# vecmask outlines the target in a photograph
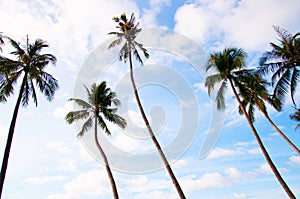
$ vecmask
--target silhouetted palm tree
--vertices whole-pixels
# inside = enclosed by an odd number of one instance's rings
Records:
[[[0,180],[0,197],[1,197],[9,156],[10,150],[19,109],[20,106],[27,106],[30,98],[32,98],[37,107],[37,99],[36,86],[50,102],[53,99],[55,91],[57,90],[58,86],[57,80],[50,74],[44,71],[46,67],[51,61],[54,65],[56,58],[51,54],[41,54],[42,49],[49,47],[45,41],[38,39],[33,43],[29,43],[28,36],[24,49],[15,41],[9,37],[5,37],[15,50],[11,54],[16,56],[16,60],[8,59],[10,58],[0,57],[0,71],[5,74],[1,77],[0,88],[1,94],[6,97],[10,96],[13,92],[19,78],[22,78],[22,82],[20,86],[19,94],[17,100],[14,110],[12,120],[10,126],[5,150],[2,164]]]
[[[112,174],[106,155],[99,142],[97,134],[97,128],[98,124],[109,136],[111,134],[105,122],[105,119],[115,124],[124,129],[126,125],[126,120],[116,114],[118,108],[113,108],[112,105],[119,106],[120,102],[116,97],[116,93],[112,92],[111,89],[106,86],[105,80],[98,85],[94,83],[90,89],[86,88],[88,101],[76,98],[69,99],[74,102],[83,109],[76,111],[72,111],[67,114],[65,118],[69,124],[70,124],[77,120],[81,120],[86,119],[83,125],[81,130],[78,134],[78,136],[82,136],[92,127],[94,121],[94,138],[98,149],[104,161],[106,170],[109,178],[113,193],[114,198],[117,199],[119,198],[115,181]]]
[[[287,30],[282,29],[278,27],[274,27],[276,32],[279,37],[279,45],[272,43],[270,43],[272,50],[264,54],[260,60],[260,67],[258,71],[260,74],[265,75],[271,72],[272,74],[272,80],[271,82],[274,87],[273,95],[281,101],[284,102],[285,96],[289,91],[294,106],[296,106],[294,96],[300,76],[300,31],[294,35],[289,34]]]
[[[268,121],[276,131],[300,156],[300,151],[286,136],[275,124],[271,119],[267,111],[267,106],[266,108],[265,101],[266,101],[279,111],[281,108],[281,101],[268,94],[267,88],[269,84],[266,80],[262,79],[260,75],[259,75],[253,70],[244,70],[238,72],[239,80],[241,84],[242,84],[244,88],[239,94],[242,98],[242,103],[247,111],[248,115],[253,123],[255,119],[254,112],[256,106],[263,114]],[[239,106],[239,111],[242,115],[243,112]]]
[[[221,86],[216,95],[217,108],[221,109],[225,107],[224,94],[226,89],[229,84],[238,103],[240,108],[244,115],[260,147],[267,162],[270,166],[277,179],[286,192],[289,197],[295,199],[294,195],[285,182],[278,171],[276,167],[272,161],[259,136],[243,104],[238,95],[237,90],[244,94],[244,87],[240,82],[238,72],[245,67],[245,63],[246,53],[242,49],[232,48],[225,48],[222,52],[211,54],[208,65],[206,70],[213,69],[218,73],[206,77],[205,84],[208,90],[208,94],[210,95],[211,91],[214,87],[216,83],[221,83]]]
[[[136,86],[134,80],[132,58],[132,53],[141,64],[143,64],[142,58],[140,56],[138,50],[142,51],[145,57],[148,58],[149,56],[148,52],[143,46],[143,45],[135,41],[137,34],[143,30],[138,27],[138,22],[136,25],[134,14],[132,14],[129,21],[124,13],[119,17],[114,17],[113,20],[118,23],[117,29],[119,29],[119,32],[111,32],[108,34],[116,35],[117,39],[110,44],[108,48],[112,48],[116,46],[121,44],[123,45],[119,53],[119,59],[125,62],[129,59],[130,75],[132,85],[137,103],[143,119],[153,142],[159,154],[162,159],[164,164],[171,179],[181,199],[186,198],[171,168],[166,157],[163,152],[161,147],[156,138],[154,134],[141,104]]]

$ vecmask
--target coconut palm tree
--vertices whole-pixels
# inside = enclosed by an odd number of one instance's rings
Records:
[[[111,89],[106,86],[105,80],[98,85],[95,82],[92,86],[90,90],[85,86],[88,96],[88,101],[76,98],[69,99],[74,102],[83,109],[69,112],[65,117],[66,121],[70,124],[77,120],[81,120],[86,119],[83,125],[81,130],[78,134],[79,137],[83,136],[93,125],[94,121],[94,137],[96,145],[104,161],[106,170],[109,178],[113,193],[114,198],[117,199],[119,198],[115,181],[112,174],[108,161],[107,157],[99,142],[97,134],[98,133],[97,128],[98,124],[109,136],[111,133],[106,124],[105,119],[115,124],[124,129],[126,126],[126,122],[123,118],[116,114],[118,108],[113,108],[112,105],[119,106],[120,102],[116,97],[116,93],[112,92]]]
[[[271,119],[267,111],[267,108],[265,104],[265,100],[275,108],[275,109],[280,110],[282,105],[280,101],[272,96],[268,94],[267,88],[269,84],[266,80],[262,79],[262,77],[253,70],[243,70],[237,72],[238,77],[240,82],[245,89],[241,89],[245,93],[238,93],[242,98],[242,103],[247,111],[248,115],[252,122],[255,120],[254,113],[256,107],[262,112],[264,116],[276,131],[300,156],[300,151],[286,136],[277,126]],[[240,114],[244,114],[243,113],[240,107],[239,107]]]
[[[135,23],[135,18],[133,13],[128,21],[128,19],[124,13],[119,17],[114,17],[113,20],[119,25],[115,28],[119,29],[119,32],[110,32],[109,34],[117,36],[117,39],[110,44],[108,48],[112,48],[118,45],[122,45],[121,49],[119,52],[119,57],[120,61],[124,60],[125,64],[128,59],[129,59],[130,74],[131,82],[136,100],[143,119],[153,142],[160,156],[161,157],[169,175],[181,199],[186,198],[174,174],[166,157],[163,152],[161,147],[154,134],[141,104],[136,86],[134,80],[132,58],[132,53],[141,64],[143,64],[143,61],[139,53],[139,49],[143,53],[146,58],[150,57],[147,51],[143,46],[143,45],[135,41],[137,34],[143,30],[138,27],[139,23]]]
[[[270,166],[277,179],[286,192],[289,197],[294,199],[295,197],[294,195],[285,182],[276,168],[263,144],[263,143],[256,130],[239,96],[238,95],[238,91],[244,94],[244,88],[245,89],[239,80],[239,76],[237,74],[238,71],[244,68],[245,64],[246,53],[242,49],[232,48],[227,48],[220,52],[211,54],[206,70],[214,69],[217,73],[206,77],[205,84],[208,90],[209,96],[216,83],[222,83],[216,95],[217,108],[220,109],[225,108],[224,94],[228,84],[231,88],[233,92],[234,96],[238,103],[240,108],[244,115],[249,125],[252,132],[260,147],[267,162]]]
[[[295,113],[291,114],[290,117],[292,119],[296,121],[300,122],[300,109],[299,107],[298,109],[296,109]],[[300,128],[300,123],[296,126],[296,129]]]
[[[8,97],[12,94],[19,79],[22,78],[18,96],[9,130],[2,164],[0,180],[0,199],[2,192],[9,156],[11,146],[18,113],[20,106],[26,107],[28,105],[30,98],[32,98],[36,106],[38,105],[36,88],[50,101],[53,99],[55,92],[58,88],[58,82],[53,76],[45,71],[46,67],[50,62],[55,63],[57,58],[51,54],[41,54],[41,50],[50,46],[45,41],[38,39],[31,44],[27,35],[27,40],[24,48],[20,47],[20,44],[8,37],[5,37],[15,50],[11,54],[15,56],[15,60],[3,57],[0,57],[0,71],[5,73],[3,78],[1,78],[0,87],[1,95]]]
[[[260,66],[258,72],[263,75],[267,75],[268,73],[272,72],[272,80],[271,82],[274,87],[273,95],[280,100],[284,101],[286,95],[289,91],[294,106],[296,106],[294,96],[300,76],[300,31],[294,35],[289,34],[287,30],[277,27],[273,27],[279,37],[279,44],[270,43],[272,50],[264,53],[260,60]]]

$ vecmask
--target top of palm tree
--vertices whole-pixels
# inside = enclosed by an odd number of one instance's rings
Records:
[[[84,86],[86,90],[87,94],[87,102],[81,99],[75,98],[68,99],[75,102],[78,106],[83,109],[76,111],[72,111],[67,114],[65,118],[68,123],[70,124],[77,120],[87,119],[83,125],[81,130],[78,134],[78,136],[83,136],[85,132],[87,132],[89,128],[91,128],[93,124],[93,118],[96,118],[101,128],[109,135],[111,134],[104,120],[104,118],[109,121],[115,124],[124,129],[126,126],[126,120],[116,114],[118,108],[121,104],[119,100],[116,96],[116,93],[111,91],[111,89],[106,86],[106,82],[102,81],[99,85],[95,83],[92,85],[90,90],[85,86]]]
[[[205,81],[205,85],[208,90],[208,94],[211,95],[211,91],[213,90],[216,83],[221,83],[221,86],[217,92],[216,99],[218,109],[225,109],[225,102],[224,97],[227,86],[227,80],[230,79],[236,80],[238,71],[245,67],[245,62],[246,54],[243,49],[239,48],[227,48],[220,52],[211,54],[210,58],[207,65],[206,71],[214,68],[217,73],[206,77]],[[233,82],[238,86],[238,80]],[[239,89],[243,89],[241,86]]]
[[[58,84],[56,79],[50,74],[45,71],[46,66],[50,63],[55,64],[56,60],[55,56],[51,54],[41,54],[42,49],[49,47],[46,41],[39,39],[35,40],[33,43],[29,43],[29,39],[27,35],[26,45],[21,47],[19,43],[9,37],[5,36],[5,40],[6,38],[14,49],[11,53],[17,59],[13,60],[2,56],[0,56],[0,73],[2,74],[0,77],[0,89],[1,95],[5,97],[9,97],[14,92],[14,87],[17,83],[18,78],[24,73],[24,86],[25,91],[22,97],[22,105],[25,106],[27,105],[31,95],[37,107],[37,97],[35,89],[35,84],[42,93],[46,96],[47,100],[51,101],[53,99],[55,92],[58,88]]]
[[[113,19],[118,25],[115,27],[120,31],[118,32],[112,32],[108,33],[108,34],[117,36],[117,39],[112,42],[109,46],[108,49],[113,48],[119,45],[124,41],[125,42],[121,49],[119,53],[119,58],[120,60],[124,60],[125,63],[129,57],[129,53],[133,52],[137,60],[143,65],[143,61],[138,52],[138,50],[141,50],[146,58],[149,58],[149,53],[148,55],[147,49],[144,48],[143,45],[135,41],[137,34],[141,32],[143,30],[142,29],[138,27],[140,23],[136,23],[134,13],[132,13],[130,18],[129,20],[124,12],[120,17],[114,17]]]
[[[270,43],[272,50],[264,53],[260,60],[260,66],[258,72],[263,75],[267,75],[270,71],[272,74],[271,83],[274,87],[273,96],[284,102],[285,97],[289,90],[290,90],[292,102],[296,106],[294,99],[294,94],[296,90],[297,84],[300,78],[300,69],[299,71],[300,63],[300,31],[293,35],[286,30],[279,27],[275,26],[273,27],[279,38],[279,44]]]
[[[238,87],[241,88],[241,87],[244,89],[239,89],[239,97],[240,95],[242,99],[242,103],[244,106],[246,110],[248,106],[248,115],[253,123],[255,119],[254,114],[255,107],[256,107],[261,111],[266,114],[267,114],[267,108],[264,102],[266,101],[267,102],[271,105],[277,110],[280,111],[282,107],[282,105],[281,101],[277,99],[273,96],[268,93],[267,87],[268,87],[270,83],[268,82],[259,75],[255,70],[251,69],[247,69],[240,71],[237,73],[240,86]],[[240,107],[239,108],[239,113],[243,115],[243,113]]]

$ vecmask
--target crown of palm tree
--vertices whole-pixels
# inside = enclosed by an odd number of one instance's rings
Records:
[[[106,86],[106,82],[104,81],[97,85],[95,82],[91,87],[91,91],[85,86],[87,93],[87,102],[81,99],[75,98],[71,98],[70,100],[75,102],[79,106],[83,109],[76,111],[72,111],[67,114],[65,120],[70,124],[77,120],[87,119],[86,120],[83,125],[81,130],[78,134],[78,136],[83,136],[85,132],[87,132],[93,125],[93,119],[96,118],[100,127],[109,135],[111,134],[104,120],[105,119],[115,124],[124,129],[126,126],[126,120],[116,114],[118,108],[113,108],[112,105],[116,106],[120,106],[120,101],[116,97],[116,93],[111,91],[111,89]]]
[[[255,119],[254,115],[255,107],[256,107],[261,111],[266,114],[267,114],[267,109],[265,104],[265,100],[275,108],[275,109],[279,111],[282,107],[282,103],[271,95],[268,92],[267,87],[271,84],[264,79],[254,70],[243,70],[236,73],[238,75],[240,84],[241,84],[240,88],[242,87],[243,89],[239,89],[239,96],[242,97],[242,103],[247,111],[248,115],[253,123]],[[239,106],[239,113],[242,114],[242,110]]]
[[[237,87],[241,90],[244,88],[241,85],[237,80],[239,71],[238,70],[245,68],[245,62],[246,54],[243,49],[231,48],[227,48],[220,52],[211,54],[206,70],[214,69],[217,73],[206,77],[205,81],[205,85],[208,90],[208,94],[211,95],[211,92],[214,88],[216,83],[222,83],[218,91],[217,90],[216,100],[218,109],[225,109],[225,101],[224,99],[225,91],[227,88],[227,80],[232,79]]]
[[[260,67],[258,71],[261,75],[266,75],[271,71],[272,73],[271,83],[274,88],[273,95],[280,100],[284,101],[286,94],[290,91],[291,98],[294,105],[296,106],[294,96],[298,82],[300,78],[300,31],[294,35],[288,34],[287,30],[277,27],[273,27],[279,37],[280,44],[270,43],[272,50],[267,52],[261,57],[260,62]]]
[[[112,42],[109,46],[109,49],[121,44],[124,40],[124,43],[119,53],[119,58],[121,62],[122,59],[125,63],[129,57],[129,53],[133,52],[133,53],[138,61],[143,65],[143,61],[138,52],[139,50],[143,52],[144,56],[149,59],[149,55],[147,49],[144,48],[143,45],[134,40],[136,39],[138,33],[140,33],[142,29],[138,27],[139,23],[135,24],[135,17],[133,13],[128,21],[127,17],[124,13],[119,17],[114,17],[113,20],[119,24],[115,27],[119,29],[119,32],[111,32],[107,34],[118,36],[117,37],[117,39]]]
[[[46,42],[40,39],[35,40],[35,42],[31,44],[27,36],[26,43],[23,50],[19,43],[8,37],[4,37],[6,38],[15,50],[10,54],[15,55],[16,61],[2,56],[0,58],[0,92],[4,100],[12,94],[19,78],[23,73],[24,92],[22,98],[22,105],[25,106],[27,105],[31,95],[37,107],[37,98],[35,85],[44,94],[49,101],[53,99],[55,92],[58,88],[58,83],[56,79],[50,74],[44,71],[49,62],[55,65],[56,59],[52,54],[41,54],[41,50],[49,46]]]

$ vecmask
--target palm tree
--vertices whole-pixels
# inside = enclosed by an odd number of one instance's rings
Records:
[[[73,101],[83,109],[69,112],[65,117],[66,121],[70,124],[77,120],[87,119],[86,120],[83,125],[81,130],[78,134],[79,137],[83,136],[93,125],[94,121],[94,136],[97,148],[100,152],[105,164],[106,170],[109,178],[113,193],[114,199],[119,199],[116,185],[109,165],[108,160],[98,140],[97,132],[97,128],[98,124],[109,136],[111,133],[106,124],[104,119],[105,119],[119,126],[124,129],[126,126],[126,122],[123,118],[116,114],[118,108],[112,108],[112,104],[116,106],[120,106],[120,101],[116,97],[116,93],[112,92],[111,89],[106,86],[106,82],[104,81],[97,85],[95,82],[92,86],[90,90],[85,86],[88,96],[88,101],[83,101],[85,100],[74,98],[69,99]]]
[[[274,86],[274,96],[282,101],[285,99],[285,96],[290,89],[290,96],[295,107],[296,105],[294,96],[300,76],[300,31],[294,35],[289,34],[287,30],[282,29],[278,27],[273,27],[279,37],[280,44],[279,45],[272,43],[270,43],[272,50],[264,53],[260,60],[260,64],[259,73],[265,75],[272,71],[272,86]]]
[[[206,70],[213,69],[218,73],[206,77],[205,84],[208,90],[209,96],[216,83],[222,83],[216,95],[217,108],[220,109],[225,108],[224,94],[228,84],[229,84],[238,103],[240,108],[244,115],[260,147],[267,162],[270,166],[277,179],[286,192],[289,197],[294,199],[295,197],[281,176],[276,167],[272,161],[259,136],[241,100],[238,95],[237,90],[244,94],[244,89],[245,89],[239,80],[238,71],[244,68],[245,64],[246,53],[242,49],[232,48],[226,48],[222,52],[211,54]]]
[[[14,110],[12,120],[10,126],[5,150],[2,164],[0,180],[0,199],[2,192],[9,156],[11,146],[18,113],[20,106],[26,107],[28,104],[31,97],[37,107],[37,99],[36,86],[50,102],[53,99],[55,92],[58,88],[57,80],[50,74],[44,71],[46,67],[51,61],[54,65],[56,58],[51,54],[41,54],[41,50],[50,46],[46,42],[40,39],[35,40],[35,42],[31,44],[27,35],[27,40],[24,49],[15,41],[9,37],[5,37],[15,50],[11,54],[15,56],[17,60],[13,60],[4,57],[0,57],[0,71],[5,73],[4,78],[1,78],[0,87],[1,95],[8,97],[13,93],[14,87],[17,83],[18,79],[22,77],[22,83],[21,83],[17,100]]]
[[[300,122],[300,108],[296,109],[295,113],[291,114],[290,117],[292,119],[296,121],[299,121]],[[300,128],[300,123],[296,126],[296,129]]]
[[[134,80],[132,58],[132,52],[137,59],[142,65],[143,63],[142,59],[139,54],[139,50],[143,52],[143,53],[146,58],[150,57],[147,51],[143,46],[143,45],[135,41],[137,35],[142,29],[138,27],[138,22],[136,25],[134,14],[132,14],[129,21],[124,13],[119,17],[114,17],[113,20],[119,25],[115,28],[119,28],[119,32],[110,32],[109,34],[117,36],[117,39],[110,44],[108,48],[112,48],[121,44],[124,40],[124,43],[119,53],[119,57],[120,61],[124,60],[125,64],[129,58],[130,74],[131,82],[136,100],[143,119],[153,142],[159,154],[162,159],[164,164],[171,179],[181,199],[186,198],[171,168],[166,157],[163,152],[161,147],[154,134],[141,104],[136,86]]]
[[[267,87],[270,84],[266,80],[262,79],[262,77],[253,70],[243,70],[238,72],[239,80],[243,87],[242,92],[245,92],[239,94],[243,98],[242,103],[246,110],[248,108],[247,114],[253,123],[255,119],[254,114],[255,106],[260,110],[268,121],[276,131],[300,156],[300,151],[286,136],[275,124],[271,119],[267,111],[267,108],[264,102],[265,100],[272,105],[275,109],[280,110],[281,108],[281,101],[268,94]],[[243,113],[239,106],[239,111],[242,115]]]

